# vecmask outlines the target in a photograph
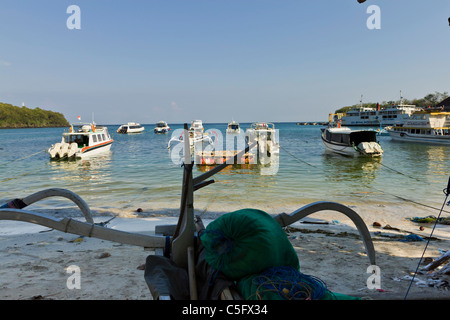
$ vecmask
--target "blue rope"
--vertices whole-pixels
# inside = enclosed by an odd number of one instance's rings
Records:
[[[326,284],[318,278],[313,276],[304,274],[292,267],[279,266],[268,269],[253,279],[253,284],[257,286],[256,294],[258,298],[263,298],[264,292],[276,292],[282,299],[293,300],[316,300],[321,299],[328,290]]]

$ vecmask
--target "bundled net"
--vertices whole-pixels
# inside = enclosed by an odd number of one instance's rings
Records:
[[[279,224],[268,214],[262,211],[253,209],[244,209],[226,214],[211,222],[201,236],[201,241],[205,248],[205,261],[216,270],[220,271],[228,278],[232,280],[238,280],[247,276],[256,274],[261,272],[268,268],[281,265],[290,266],[299,270],[299,264],[298,257],[286,234]]]

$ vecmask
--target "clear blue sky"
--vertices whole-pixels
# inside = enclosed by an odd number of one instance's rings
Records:
[[[405,98],[420,98],[429,93],[450,91],[450,27],[447,20],[450,15],[450,1],[370,0],[361,5],[354,0],[60,0],[0,0],[0,102],[36,107],[62,112],[71,123],[79,115],[88,122],[94,113],[96,123],[117,124],[132,121],[151,123],[161,120],[180,123],[199,118],[205,122],[252,121],[326,121],[329,113],[343,106],[359,103],[361,94],[366,102],[398,100],[401,89]],[[66,25],[68,5],[79,5],[81,12],[81,30],[69,30]],[[366,11],[370,5],[378,5],[381,10],[381,30],[369,30],[365,24],[370,15]]]

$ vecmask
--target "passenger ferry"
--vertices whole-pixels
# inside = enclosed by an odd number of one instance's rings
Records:
[[[407,120],[402,123],[397,124],[388,130],[389,135],[393,140],[443,144],[450,144],[450,112],[446,111],[442,111],[439,107],[439,109],[432,109],[416,112]]]
[[[83,158],[87,156],[90,156],[105,152],[110,150],[113,140],[108,131],[107,127],[98,126],[94,123],[79,123],[71,125],[68,132],[64,132],[61,142],[53,145],[47,150],[52,160],[72,159]]]
[[[341,118],[341,122],[342,126],[380,126],[380,124],[384,126],[391,126],[395,124],[395,123],[407,121],[413,113],[421,110],[422,109],[413,105],[406,105],[400,104],[398,105],[394,105],[383,109],[379,108],[376,109],[372,108],[363,107],[356,109],[351,110],[345,113]]]

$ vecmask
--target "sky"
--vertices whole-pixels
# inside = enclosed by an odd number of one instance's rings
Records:
[[[101,124],[120,124],[133,121],[147,125],[162,120],[172,123],[182,123],[197,119],[212,123],[269,121],[274,122],[328,121],[328,114],[343,106],[358,104],[362,96],[364,102],[398,101],[401,93],[407,99],[421,98],[430,93],[450,91],[450,25],[450,0],[368,0],[361,5],[355,0],[72,0],[0,0],[0,102],[61,112],[69,122],[76,122],[78,117]],[[79,6],[79,15],[67,10],[70,5]],[[379,15],[370,9],[374,4],[379,10]],[[68,28],[78,21],[80,29]]]

